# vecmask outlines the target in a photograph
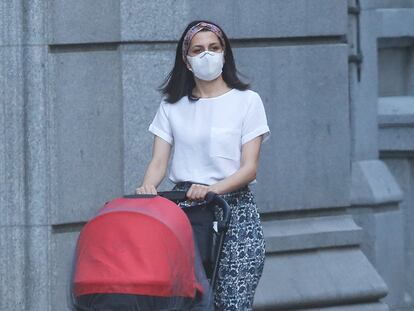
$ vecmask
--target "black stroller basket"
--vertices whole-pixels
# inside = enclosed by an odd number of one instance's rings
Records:
[[[209,192],[206,197],[206,200],[182,209],[187,215],[191,223],[197,244],[207,278],[209,279],[211,288],[215,293],[218,266],[221,256],[225,235],[229,225],[231,213],[230,207],[224,199],[215,193]],[[177,203],[187,200],[185,191],[166,191],[158,193],[159,195]]]

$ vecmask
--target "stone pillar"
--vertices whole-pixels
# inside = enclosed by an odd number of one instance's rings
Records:
[[[395,179],[403,194],[398,205],[399,209],[388,210],[375,224],[376,240],[374,251],[371,257],[390,289],[389,294],[385,300],[392,310],[412,310],[414,306],[414,284],[412,276],[414,272],[414,261],[413,250],[414,232],[412,228],[414,200],[413,175],[414,133],[413,129],[414,119],[414,66],[414,1],[363,1],[367,25],[370,29],[371,35],[367,43],[375,57],[370,58],[370,67],[375,68],[375,74],[368,73],[370,79],[375,82],[375,102],[377,109],[378,143],[379,157],[384,163]]]
[[[20,6],[15,3],[8,3],[0,8],[0,27],[3,31],[0,40],[0,65],[1,97],[0,122],[1,126],[0,137],[0,199],[2,215],[0,219],[0,247],[2,251],[0,266],[1,281],[0,290],[0,309],[8,310],[16,307],[23,311],[26,302],[24,289],[25,283],[25,258],[26,254],[25,243],[26,234],[25,199],[25,174],[24,165],[25,161],[24,144],[24,99],[23,92],[24,84],[22,59],[23,55],[21,24]],[[11,18],[10,11],[17,15],[15,19]]]
[[[0,9],[2,34],[0,47],[1,51],[0,59],[2,87],[0,118],[1,129],[0,144],[0,175],[2,179],[0,190],[2,212],[1,223],[1,240],[2,258],[0,267],[1,281],[0,310],[48,310],[49,306],[49,237],[50,229],[48,225],[49,195],[49,168],[47,141],[48,120],[47,109],[47,49],[44,29],[45,7],[42,1],[5,1]]]
[[[403,190],[412,182],[408,179],[404,178],[397,182],[396,178],[403,167],[406,167],[405,162],[400,169],[395,169],[400,166],[387,160],[385,144],[389,144],[391,140],[398,144],[400,133],[407,137],[406,141],[409,145],[410,133],[405,130],[392,130],[385,124],[393,117],[391,112],[398,113],[400,107],[409,107],[391,98],[384,98],[390,90],[398,86],[406,78],[398,73],[398,52],[394,54],[391,48],[399,46],[397,37],[413,36],[413,22],[412,9],[414,5],[413,1],[379,1],[361,0],[360,24],[361,48],[363,56],[360,81],[356,81],[356,73],[354,76],[351,91],[355,97],[353,110],[355,134],[351,192],[352,200],[352,212],[357,223],[364,228],[365,236],[362,248],[383,278],[389,289],[389,293],[384,300],[392,310],[411,310],[412,302],[407,277],[410,264],[408,260],[409,229],[406,211],[400,207],[402,202],[411,202],[405,198],[411,193]],[[393,55],[397,55],[396,60]]]

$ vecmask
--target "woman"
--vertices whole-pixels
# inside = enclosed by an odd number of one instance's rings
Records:
[[[263,269],[265,251],[263,233],[253,194],[248,184],[255,183],[261,145],[270,135],[265,112],[260,96],[255,92],[248,89],[249,85],[241,82],[237,76],[233,55],[228,38],[218,25],[204,21],[194,21],[187,26],[178,43],[174,67],[168,76],[162,89],[164,95],[156,115],[148,130],[154,134],[153,154],[142,183],[135,191],[140,194],[155,194],[166,173],[172,148],[174,148],[169,175],[170,180],[176,184],[173,190],[185,190],[190,201],[203,200],[208,192],[212,191],[222,196],[230,205],[232,213],[229,229],[225,239],[222,258],[220,262],[215,303],[217,310],[251,310],[255,291]]]

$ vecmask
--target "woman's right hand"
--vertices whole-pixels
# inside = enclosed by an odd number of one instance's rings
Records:
[[[157,193],[157,191],[154,185],[150,184],[146,184],[148,185],[142,185],[136,189],[136,194],[152,194],[156,195]]]

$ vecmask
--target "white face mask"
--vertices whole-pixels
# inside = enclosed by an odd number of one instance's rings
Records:
[[[220,53],[208,51],[205,51],[195,56],[187,56],[187,59],[191,66],[191,70],[197,78],[201,80],[210,81],[215,79],[221,75],[224,62],[224,52],[220,52]]]

